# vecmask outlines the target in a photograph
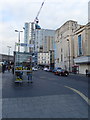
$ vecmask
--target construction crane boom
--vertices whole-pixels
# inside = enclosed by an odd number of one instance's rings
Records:
[[[39,22],[38,17],[44,4],[45,0],[42,2],[42,3],[40,8],[34,21],[34,22],[38,23]]]

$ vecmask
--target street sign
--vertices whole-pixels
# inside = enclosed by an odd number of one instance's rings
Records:
[[[16,43],[17,46],[28,47],[34,47],[34,45],[33,44],[21,43]]]
[[[17,46],[20,46],[20,43],[16,43]]]
[[[20,43],[21,46],[26,46],[28,45],[24,43]]]
[[[34,45],[32,44],[27,44],[27,47],[34,47]]]

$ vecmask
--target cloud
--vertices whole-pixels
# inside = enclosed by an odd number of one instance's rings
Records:
[[[15,42],[18,42],[18,33],[15,33],[15,26],[14,28],[15,24],[14,22],[10,23],[8,21],[8,25],[7,23],[0,23],[0,53],[7,54],[8,54],[8,50],[7,46],[11,46],[11,53],[12,55],[15,48]],[[21,42],[25,41],[22,39],[24,39],[23,35],[24,36],[22,32],[21,37]],[[1,50],[2,47],[2,52]]]
[[[14,32],[15,29],[22,30],[23,27],[25,22],[30,22],[34,21],[35,18],[43,0],[7,0],[4,0],[0,1],[0,15],[1,13],[0,20],[0,42],[2,39],[2,44],[3,48],[6,48],[3,51],[7,53],[7,45],[11,45],[12,46],[12,50],[14,49],[15,41],[19,40],[18,39],[18,37],[17,33]],[[39,23],[42,28],[51,29],[56,29],[66,22],[68,20],[72,19],[76,21],[78,21],[79,24],[85,24],[87,23],[88,15],[88,0],[46,0],[44,5],[40,13],[39,18],[40,23]],[[21,39],[23,40],[23,34]]]

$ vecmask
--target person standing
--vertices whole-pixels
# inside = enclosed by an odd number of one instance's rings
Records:
[[[8,65],[8,72],[10,72],[11,67],[12,66]]]
[[[4,73],[6,69],[6,65],[4,64],[2,64],[2,72]]]

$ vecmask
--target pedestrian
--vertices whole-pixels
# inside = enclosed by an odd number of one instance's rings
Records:
[[[14,65],[12,68],[12,72],[14,75]]]
[[[32,71],[28,65],[27,71],[28,69],[29,71],[27,73],[28,79],[28,83],[30,80],[32,84]]]
[[[88,74],[88,70],[86,68],[86,77]]]
[[[9,64],[8,66],[8,72],[10,72],[10,68],[11,68]]]
[[[2,64],[2,72],[4,73],[6,69],[6,65],[4,64]]]
[[[4,65],[2,63],[2,73],[4,73]]]

